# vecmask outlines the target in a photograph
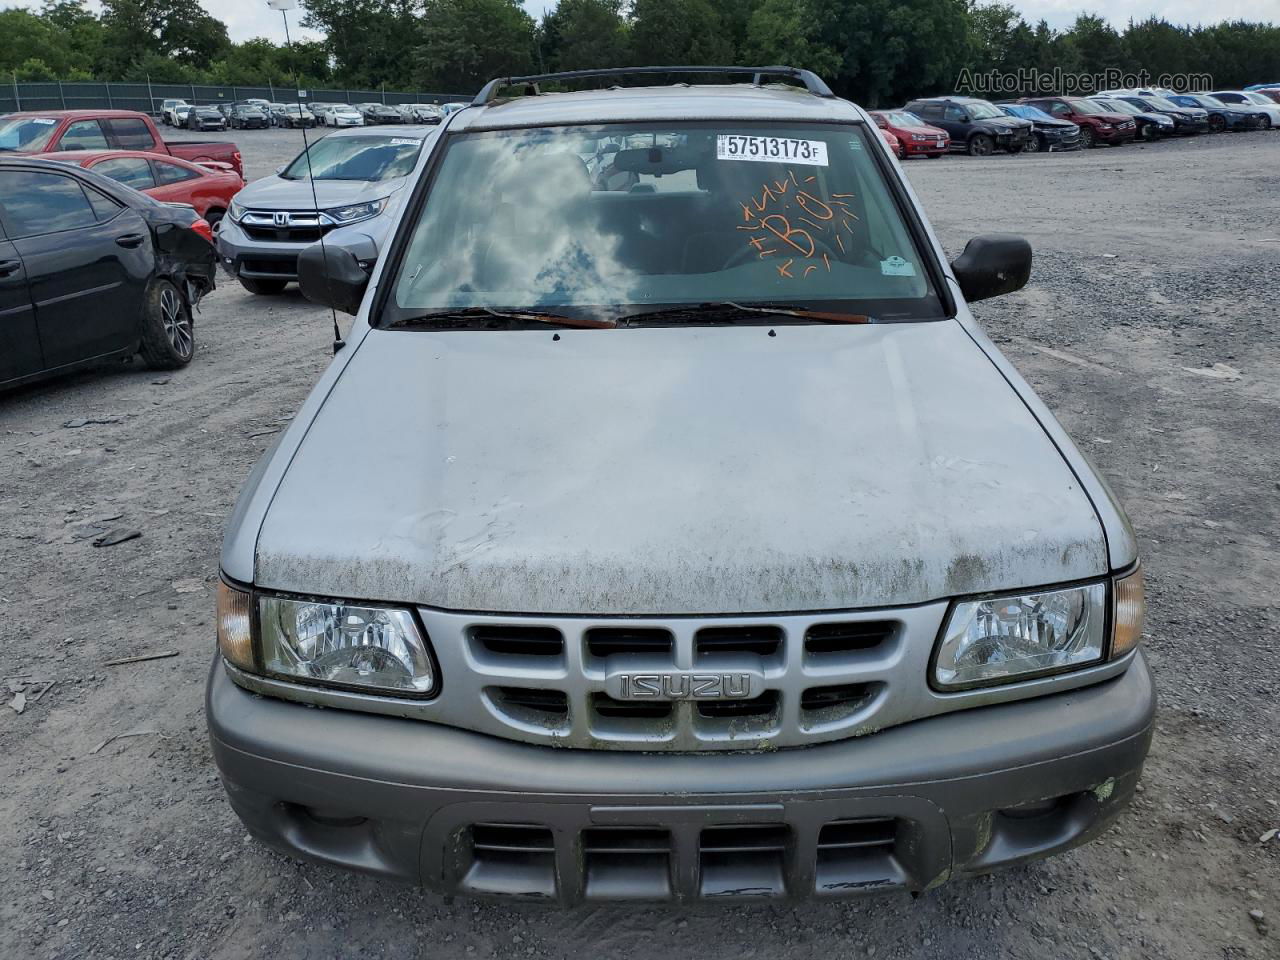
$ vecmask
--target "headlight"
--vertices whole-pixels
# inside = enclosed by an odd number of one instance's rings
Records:
[[[217,600],[217,631],[219,652],[229,663],[242,670],[313,684],[420,698],[434,692],[438,675],[425,637],[408,609],[292,599],[253,593],[219,582]]]
[[[328,209],[324,212],[338,224],[348,224],[378,215],[384,208],[387,202],[387,198],[382,198],[377,200]]]
[[[1104,130],[1108,130],[1112,129],[1112,125],[1108,123],[1099,123],[1099,129]]]
[[[914,141],[929,141],[933,139],[933,137],[929,135],[919,134],[912,134],[910,138]]]
[[[282,599],[263,595],[257,599],[262,661],[264,672],[304,681],[344,687],[369,688],[382,692],[421,695],[429,694],[435,686],[435,669],[412,613],[402,609]]]
[[[955,689],[1004,683],[1075,668],[1101,661],[1106,651],[1106,583],[1097,583],[1079,587],[958,602],[952,607],[935,660],[934,681],[940,688]]]
[[[233,198],[229,205],[227,215],[233,222],[239,222],[244,215],[246,211],[244,207],[237,200]]]

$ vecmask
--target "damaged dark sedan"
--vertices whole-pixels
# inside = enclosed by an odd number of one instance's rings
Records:
[[[162,203],[108,178],[80,168],[38,159],[0,159],[0,387],[12,386],[106,360],[131,358],[135,353],[152,369],[173,369],[187,365],[195,353],[193,308],[214,286],[216,259],[210,226],[188,205]]]

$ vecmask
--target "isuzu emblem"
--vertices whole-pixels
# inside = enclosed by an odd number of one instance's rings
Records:
[[[763,674],[751,671],[709,672],[662,671],[658,672],[626,672],[612,673],[606,677],[606,691],[612,698],[626,700],[660,700],[664,701],[750,699],[760,695],[763,685]]]

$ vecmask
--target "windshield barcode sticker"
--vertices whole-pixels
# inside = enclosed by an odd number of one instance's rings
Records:
[[[412,138],[392,138],[390,141],[390,145],[414,145],[422,143],[421,139]]]
[[[828,166],[827,144],[823,141],[779,137],[736,135],[717,135],[717,160],[731,160],[798,164],[818,166]]]

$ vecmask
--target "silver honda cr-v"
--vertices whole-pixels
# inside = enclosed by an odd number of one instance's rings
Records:
[[[254,470],[227,525],[207,709],[214,755],[233,806],[255,837],[297,855],[449,891],[554,900],[836,896],[878,890],[922,891],[947,879],[1053,854],[1098,835],[1130,800],[1149,744],[1155,696],[1140,642],[1144,592],[1134,537],[1115,499],[1047,409],[971,318],[966,302],[1017,290],[1029,279],[1031,249],[1016,236],[980,236],[949,264],[912,191],[866,115],[804,70],[760,68],[750,84],[652,86],[541,94],[536,77],[494,81],[422,152],[378,265],[336,241],[306,248],[298,263],[304,293],[356,315],[345,343],[285,433]]]

